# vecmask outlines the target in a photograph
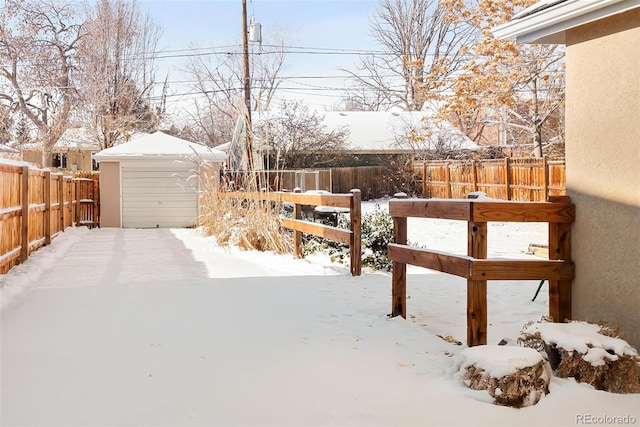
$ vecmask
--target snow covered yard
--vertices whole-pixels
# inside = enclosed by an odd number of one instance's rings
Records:
[[[640,395],[617,395],[598,391],[570,380],[553,379],[549,394],[535,406],[522,409],[493,406],[487,393],[469,390],[453,378],[454,357],[465,347],[448,341],[465,341],[466,284],[463,279],[418,268],[408,267],[408,319],[389,319],[391,274],[371,272],[351,278],[347,266],[332,264],[320,255],[297,261],[289,255],[249,252],[219,247],[193,230],[79,229],[71,229],[0,279],[1,315],[0,425],[389,425],[398,426],[421,425],[578,425],[589,416],[630,416],[640,423]],[[489,343],[494,345],[502,338],[516,339],[525,321],[539,319],[547,310],[546,284],[535,302],[531,301],[539,282],[490,282],[488,287]],[[489,224],[489,256],[523,257],[529,243],[546,243],[546,227],[542,224]],[[461,253],[466,252],[466,224],[452,221],[409,220],[409,240],[438,249]]]

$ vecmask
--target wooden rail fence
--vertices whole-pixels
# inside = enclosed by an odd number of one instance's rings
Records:
[[[565,195],[565,160],[553,160],[530,158],[505,159],[468,161],[433,161],[414,164],[414,169],[421,170],[422,178],[422,196],[426,198],[466,198],[468,193],[479,191],[486,193],[489,197],[498,199],[520,201],[545,201],[548,197]]]
[[[410,264],[459,276],[467,279],[467,343],[470,347],[487,343],[487,280],[549,280],[549,314],[557,323],[571,318],[571,283],[574,276],[574,266],[570,259],[571,247],[570,224],[574,221],[575,209],[567,197],[550,198],[550,202],[509,202],[481,199],[436,200],[430,199],[404,199],[406,195],[398,193],[389,203],[389,212],[394,222],[394,243],[388,245],[388,255],[392,262],[392,316],[400,315],[406,318],[406,265]],[[549,233],[549,260],[519,260],[487,259],[487,222],[547,222]],[[407,246],[407,217],[448,219],[468,221],[468,256],[464,256]]]
[[[25,261],[30,254],[42,246],[50,244],[53,238],[70,226],[79,225],[98,226],[99,216],[99,181],[85,178],[73,178],[59,173],[22,166],[0,163],[0,274],[6,273],[11,267]]]
[[[298,258],[302,257],[302,233],[307,233],[348,245],[350,252],[350,271],[352,275],[357,276],[361,275],[361,190],[355,189],[348,194],[309,194],[294,192],[221,192],[219,196],[243,200],[259,200],[274,203],[293,203],[293,218],[282,218],[283,226],[294,231],[293,241],[294,245],[294,256]],[[302,211],[305,206],[324,206],[349,209],[350,223],[349,230],[302,220]]]

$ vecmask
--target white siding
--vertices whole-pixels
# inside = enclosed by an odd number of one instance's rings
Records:
[[[170,167],[132,166],[122,165],[122,221],[123,227],[132,228],[156,228],[187,227],[193,225],[197,218],[198,212],[198,179],[193,177],[193,172],[190,167]]]

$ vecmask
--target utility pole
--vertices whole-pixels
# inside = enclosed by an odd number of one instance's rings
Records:
[[[243,40],[244,86],[244,99],[246,107],[245,128],[246,143],[247,165],[248,170],[253,170],[252,149],[252,131],[251,108],[250,80],[249,67],[248,31],[247,24],[247,19],[246,0],[242,0],[242,20]]]

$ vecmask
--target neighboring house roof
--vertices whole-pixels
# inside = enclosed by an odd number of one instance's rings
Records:
[[[565,44],[565,31],[569,29],[602,19],[640,7],[640,0],[542,0],[518,13],[508,22],[491,30],[497,39],[515,39],[519,43]]]
[[[54,145],[53,150],[82,150],[97,151],[101,149],[100,143],[96,136],[91,133],[87,128],[80,127],[78,128],[67,128],[62,135]]]
[[[446,139],[448,148],[457,149],[468,149],[475,150],[479,147],[460,131],[447,122],[431,118],[427,112],[393,112],[350,111],[346,112],[329,112],[323,113],[324,117],[323,123],[329,131],[345,127],[349,132],[347,139],[347,150],[364,154],[369,153],[399,153],[416,150],[426,150],[435,148],[438,140]],[[408,129],[413,128],[419,129],[424,126],[429,129],[431,135],[423,142],[409,143],[406,139]]]
[[[83,128],[68,128],[53,146],[53,151],[83,150],[84,151],[99,151],[101,147],[100,143],[95,135],[89,129]],[[117,142],[118,145],[126,142],[130,142],[150,134],[143,132],[137,132],[127,136],[127,141],[122,136]],[[25,150],[41,150],[42,146],[41,142],[33,142],[29,143],[21,144],[18,148]]]
[[[151,134],[136,138],[130,142],[121,144],[101,151],[92,157],[97,161],[109,161],[143,159],[173,159],[198,158],[213,161],[224,161],[227,155],[222,152],[203,145],[191,142],[158,131]]]
[[[6,144],[0,144],[0,152],[7,153],[15,154],[19,154],[20,152],[20,151]]]

